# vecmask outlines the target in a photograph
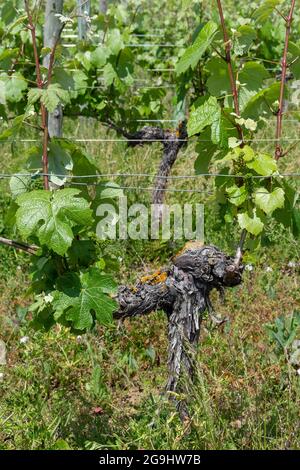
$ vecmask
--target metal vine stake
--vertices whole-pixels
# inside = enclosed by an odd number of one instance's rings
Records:
[[[24,0],[26,15],[27,13],[28,24],[28,28],[31,34],[34,57],[36,70],[36,81],[37,87],[42,91],[44,87],[44,82],[42,76],[39,58],[39,55],[37,47],[36,30],[33,20],[32,12],[31,12],[29,4],[29,0]],[[42,125],[41,126],[43,133],[43,153],[42,157],[44,177],[44,189],[47,190],[49,189],[49,178],[46,174],[48,173],[48,134],[48,112],[44,104],[41,103],[40,108]]]
[[[286,79],[287,69],[288,68],[287,57],[291,27],[295,5],[295,0],[292,0],[288,16],[284,16],[283,14],[278,11],[278,13],[284,19],[286,26],[285,42],[281,64],[282,65],[281,78],[280,88],[279,105],[277,113],[276,131],[275,135],[276,139],[275,154],[275,158],[277,161],[284,156],[283,150],[280,141],[282,134],[282,128],[284,108],[284,91]]]

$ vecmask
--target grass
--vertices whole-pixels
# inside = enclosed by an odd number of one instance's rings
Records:
[[[71,448],[166,449],[256,448],[260,449],[299,448],[299,378],[294,372],[290,378],[288,368],[283,358],[275,355],[272,345],[268,342],[265,324],[273,320],[280,314],[289,315],[299,304],[299,289],[293,276],[285,274],[279,279],[272,273],[246,273],[244,285],[229,293],[227,306],[220,309],[231,317],[223,330],[210,331],[207,324],[203,329],[197,364],[197,381],[190,395],[192,423],[188,434],[171,405],[160,395],[166,376],[166,350],[165,317],[159,314],[126,322],[122,329],[101,330],[76,338],[65,329],[57,327],[47,333],[30,331],[14,301],[8,316],[2,316],[1,334],[8,346],[8,365],[3,369],[4,377],[1,386],[0,418],[1,422],[0,445],[3,449],[22,448],[39,449],[67,446]],[[29,340],[24,344],[19,341],[27,335]],[[272,285],[272,291],[266,292],[267,283]],[[14,296],[11,290],[7,295]]]
[[[25,295],[29,281],[27,256],[0,246],[1,271],[0,280],[0,336],[7,346],[7,365],[0,366],[3,376],[0,382],[0,449],[215,449],[300,449],[299,410],[300,377],[269,340],[265,326],[281,315],[289,316],[300,305],[299,270],[287,267],[289,261],[299,262],[299,245],[277,225],[269,230],[256,258],[249,256],[248,261],[254,262],[254,270],[245,272],[243,285],[227,292],[227,302],[225,306],[214,300],[220,312],[230,318],[223,328],[213,330],[208,320],[204,321],[197,361],[197,380],[189,396],[191,415],[191,425],[181,423],[175,410],[162,393],[166,377],[166,318],[160,313],[125,321],[124,325],[93,331],[78,338],[62,327],[56,327],[46,333],[32,331],[24,318],[31,300]],[[119,172],[154,173],[159,159],[159,145],[127,150],[124,144],[109,143],[106,147],[88,144],[87,148],[103,172]],[[150,271],[167,261],[177,248],[177,244],[155,242],[111,244],[111,251],[123,259],[118,282],[132,283],[141,273]],[[206,241],[232,252],[237,237],[235,230],[227,234],[218,224],[213,204],[204,195],[168,193],[168,202],[206,201]],[[77,136],[96,137],[106,132],[93,122],[82,120],[76,129],[68,122],[66,134]],[[11,159],[11,149],[6,145],[0,171],[12,171],[20,169],[24,151],[20,145]],[[193,174],[194,148],[186,148],[181,154],[174,168],[174,174]],[[207,188],[211,181],[172,182],[176,188]],[[296,169],[300,159],[294,149],[284,165],[289,170]],[[5,214],[7,206],[7,186],[2,182],[1,211]],[[150,193],[130,193],[131,200],[149,201]],[[0,222],[3,236],[14,235]],[[298,130],[295,125],[288,132],[296,136]],[[128,179],[125,184],[138,184],[136,179]]]

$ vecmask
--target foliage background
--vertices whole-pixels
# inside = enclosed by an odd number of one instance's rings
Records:
[[[299,448],[299,366],[290,364],[288,338],[299,334],[296,311],[299,307],[299,242],[274,220],[263,235],[259,252],[248,252],[244,284],[228,293],[227,304],[218,306],[219,310],[231,318],[224,328],[213,331],[207,321],[203,330],[198,356],[198,378],[192,393],[192,424],[189,432],[180,421],[175,411],[161,394],[166,376],[166,349],[165,318],[160,314],[125,322],[124,327],[96,327],[93,331],[75,336],[61,324],[46,332],[34,331],[25,319],[31,299],[26,292],[30,282],[27,255],[1,247],[0,312],[1,337],[7,345],[7,364],[0,367],[0,448],[51,449],[69,448],[158,449],[254,449]],[[174,67],[178,55],[184,52],[189,34],[197,24],[199,2],[182,2],[168,0],[162,9],[161,2],[139,2],[143,13],[138,17],[141,30],[150,32],[157,28],[163,30],[163,41],[179,44],[177,49],[159,48],[136,54],[137,73],[140,80],[147,78],[145,63],[153,67]],[[152,242],[131,242],[100,245],[97,258],[120,284],[134,282],[139,275],[152,271],[167,261],[181,244]],[[160,145],[131,149],[121,142],[109,142],[104,145],[89,143],[82,145],[92,162],[104,172],[119,172],[154,173],[160,158]],[[218,206],[205,195],[213,183],[209,180],[188,182],[189,189],[204,190],[203,194],[168,193],[167,202],[206,202],[206,241],[232,253],[238,237],[234,226],[221,222]],[[115,133],[105,128],[90,116],[94,108],[93,96],[89,93],[87,116],[65,119],[64,135],[85,139],[115,137]],[[258,57],[277,61],[281,54],[284,35],[282,24],[277,17],[259,29]],[[174,109],[171,91],[167,89],[161,93],[154,91],[140,118],[169,119]],[[26,142],[2,143],[1,173],[17,171],[24,165]],[[181,152],[173,171],[174,175],[192,173],[197,156],[195,145],[191,144]],[[1,180],[0,232],[2,236],[16,237],[5,221],[11,197],[8,184]],[[120,89],[112,90],[113,111],[122,119],[122,111],[141,98],[126,92],[120,83]],[[233,27],[260,2],[249,5],[228,1],[226,5],[226,19]],[[294,119],[283,129],[287,138],[299,138],[298,114],[293,106],[287,118]],[[280,163],[282,172],[296,171],[300,162],[297,147]],[[204,20],[218,19],[209,2],[200,2],[201,12]],[[261,138],[272,139],[274,135],[274,117],[260,133]],[[129,197],[134,201],[150,202],[148,192],[130,192]],[[176,78],[165,71],[158,80],[177,86]],[[294,23],[294,39],[299,39],[299,19],[297,11]],[[175,181],[171,187],[185,190],[187,181]],[[273,151],[273,143],[266,142],[258,146],[265,151]],[[25,128],[21,135],[26,138],[35,137],[34,131]],[[25,105],[21,100],[10,104],[14,109]],[[293,324],[281,324],[292,315],[296,318]],[[30,77],[34,70],[29,68],[24,77]],[[92,71],[88,83],[94,86]],[[129,177],[125,184],[136,184]],[[96,107],[101,102],[97,91]],[[282,332],[274,337],[271,331]]]

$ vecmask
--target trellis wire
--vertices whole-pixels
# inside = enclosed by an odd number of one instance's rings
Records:
[[[67,184],[71,184],[77,186],[96,186],[94,187],[100,186],[111,189],[119,189],[139,191],[153,191],[158,189],[156,187],[142,186],[119,186],[119,185],[116,187],[108,184],[102,183],[90,182],[86,183],[82,182],[67,182]],[[190,189],[165,188],[164,189],[160,189],[158,190],[163,192],[186,193],[200,193],[208,195],[212,195],[215,194],[211,191],[206,190]]]
[[[92,175],[69,175],[49,173],[37,173],[33,174],[27,173],[17,173],[13,174],[0,174],[0,179],[10,178],[13,176],[20,179],[25,189],[26,183],[20,178],[25,177],[30,177],[32,180],[46,175],[50,177],[60,177],[65,179],[62,185],[69,187],[69,186],[102,187],[105,189],[119,189],[129,191],[150,191],[152,192],[158,188],[152,186],[134,186],[130,185],[122,186],[118,185],[117,187],[109,183],[99,182],[91,181],[93,182],[83,182],[73,181],[73,179],[97,178],[118,177],[158,177],[154,174],[140,173],[129,173],[125,174],[115,173],[111,173]],[[218,173],[204,173],[197,175],[163,176],[158,178],[170,180],[189,179],[210,176],[240,178],[243,176],[239,175],[230,175]],[[203,189],[187,189],[169,188],[164,188],[158,190],[160,191],[174,193],[184,193],[203,194],[206,196],[211,196],[215,193],[207,188]],[[300,177],[300,173],[285,173],[287,174],[275,175],[271,175],[283,178],[284,177]],[[248,178],[269,179],[271,176],[253,175],[248,175]],[[233,199],[239,197],[246,193],[246,190],[245,192],[236,196],[227,196]],[[11,188],[12,194],[20,192]],[[263,192],[257,190],[255,194],[266,194]],[[247,199],[251,200],[251,195]],[[71,178],[71,182],[67,180]]]
[[[118,123],[121,124],[128,124],[126,123],[131,122],[148,123],[146,122],[155,123],[176,123],[179,121],[175,119],[137,119],[133,120],[129,119],[128,121],[122,121]],[[285,119],[284,122],[289,122],[298,123],[300,126],[300,119]],[[268,121],[271,122],[276,122],[276,120],[269,119]],[[98,122],[101,124],[101,121]]]
[[[158,35],[154,34],[145,34],[131,33],[130,36],[136,37],[151,38],[149,37],[156,38],[160,38],[165,36],[162,34]],[[62,39],[78,39],[78,35],[76,34],[70,34],[65,30],[68,33],[66,34],[62,34]],[[89,32],[89,36],[93,37],[99,37],[99,34]]]
[[[88,139],[70,138],[66,137],[65,139],[70,141],[79,142],[92,142],[90,143],[99,142],[140,142],[143,140],[141,139]],[[20,142],[27,143],[36,142],[40,142],[40,139],[15,139],[11,140],[7,139],[8,140],[0,140],[0,143],[7,143]],[[145,143],[158,142],[170,142],[170,140],[166,139],[148,139],[144,141]],[[187,139],[176,139],[176,142],[186,142],[189,140]]]
[[[129,119],[128,121],[122,121],[118,123],[121,124],[126,124],[129,122],[134,122],[145,123],[149,122],[154,123],[176,123],[179,121],[175,119],[137,119],[133,120]],[[284,122],[291,122],[300,124],[300,118],[298,119],[285,119]],[[269,119],[268,121],[271,122],[276,122],[276,120]],[[300,114],[300,111],[296,111],[294,112],[299,112]],[[98,122],[101,124],[101,121]]]
[[[66,182],[67,185],[78,186],[91,186],[107,188],[112,189],[119,189],[139,191],[152,191],[156,190],[164,192],[187,193],[196,193],[208,195],[214,195],[213,191],[205,189],[185,189],[169,188],[157,189],[156,187],[142,186],[120,186],[116,187],[108,184],[91,182],[87,183],[81,182]],[[248,193],[245,191],[235,196],[227,196],[231,199],[238,198]],[[255,194],[265,194],[265,192],[261,191],[256,191]],[[250,195],[247,199],[251,199]]]
[[[145,43],[143,44],[124,44],[124,47],[135,48],[147,48],[149,47],[153,48],[157,47],[170,48],[183,47],[183,46],[172,44],[149,44]],[[62,43],[62,46],[66,48],[75,48],[79,46],[76,44],[68,44]],[[103,44],[98,44],[101,45]]]
[[[158,188],[152,186],[122,186],[118,185],[117,187],[106,183],[92,182],[70,182],[66,181],[63,185],[68,187],[72,185],[73,186],[98,187],[102,187],[105,189],[113,189],[118,190],[118,189],[134,191],[150,191],[152,192]],[[214,195],[213,191],[206,189],[189,189],[167,188],[163,188],[158,190],[163,192],[184,193],[193,193],[202,194],[210,196]],[[238,198],[246,194],[246,191],[242,192],[242,193],[235,196],[227,196],[231,199]],[[19,190],[15,190],[11,189],[11,194],[19,194]],[[256,191],[255,194],[265,194],[265,192],[261,191]],[[251,196],[250,196],[245,199],[251,200]],[[24,184],[24,188],[26,187]]]
[[[188,139],[177,139],[177,138],[172,141],[171,139],[149,139],[145,140],[141,139],[96,139],[81,138],[65,137],[66,140],[77,142],[122,142],[128,143],[129,142],[134,142],[139,143],[143,142],[143,144],[155,142],[190,142],[195,140],[190,138]],[[283,141],[290,142],[300,142],[300,138],[286,138],[282,137],[279,139],[247,139],[246,142],[258,143],[259,142],[279,142]],[[27,143],[36,142],[40,142],[40,139],[4,139],[0,141],[0,143],[7,143],[20,142]],[[207,142],[211,142],[211,140],[199,140],[198,143]]]
[[[20,178],[25,177],[29,177],[33,179],[44,176],[61,178],[82,179],[116,177],[134,177],[145,178],[143,177],[156,178],[170,180],[193,179],[197,179],[203,177],[209,177],[244,178],[265,179],[269,179],[270,175],[264,176],[265,175],[243,175],[237,174],[215,173],[204,173],[193,175],[178,175],[158,176],[153,173],[106,173],[83,175],[73,175],[50,173],[44,173],[41,172],[37,173],[0,173],[0,179],[15,177]],[[290,172],[292,173],[284,173],[271,175],[272,176],[280,178],[285,177],[300,177],[300,173]]]
[[[172,89],[176,88],[176,85],[172,84],[165,83],[161,84],[158,83],[153,85],[141,84],[137,83],[137,84],[128,85],[129,88],[142,89],[168,89],[172,88]],[[73,89],[71,88],[60,88],[63,90],[69,92],[76,92],[80,90],[84,90],[91,89],[91,90],[104,89],[104,85],[99,84],[94,86],[89,85],[79,86]],[[133,77],[133,81],[138,82],[148,81],[148,79],[134,78]],[[15,78],[12,76],[7,76],[9,77],[4,77],[9,80]],[[98,80],[105,81],[104,77],[98,77]],[[23,77],[22,80],[26,81],[27,82],[31,82],[31,80],[29,80]]]
[[[176,69],[174,68],[149,68],[145,70],[147,70],[151,72],[175,72]],[[61,68],[68,71],[72,72],[73,71],[77,71],[81,70],[80,68],[76,68],[72,69],[67,67],[59,67]],[[25,66],[23,65],[34,67],[35,64],[30,62],[26,62],[22,63],[20,61],[19,65]],[[5,69],[0,69],[0,72],[7,72],[9,71]],[[16,72],[16,69],[10,69],[9,72],[14,73],[12,72]],[[95,68],[100,71],[103,69],[99,68]],[[11,76],[9,76],[5,78],[14,78]]]

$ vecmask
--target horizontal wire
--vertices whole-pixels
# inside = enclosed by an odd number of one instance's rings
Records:
[[[162,47],[171,48],[182,47],[182,46],[175,44],[166,43],[160,44],[162,43],[147,43],[139,44],[141,43],[133,44],[135,43],[131,43],[129,44],[124,44],[125,47],[140,47],[144,48],[149,47]]]
[[[159,38],[164,37],[164,34],[152,34],[144,33],[146,34],[138,33],[130,33],[130,36],[139,37],[150,37]]]
[[[110,185],[106,183],[90,182],[86,183],[80,182],[66,182],[63,186],[80,186],[91,187],[89,186],[98,187],[102,187],[105,189],[109,188],[110,189],[118,189],[134,191],[159,191],[163,192],[186,193],[196,193],[208,195],[210,196],[215,194],[214,191],[209,190],[205,189],[188,189],[166,188],[160,188],[145,186],[117,186]],[[228,193],[228,199],[238,198],[246,194],[246,191],[236,196],[230,196]],[[261,191],[256,191],[255,194],[265,194],[265,192]],[[20,192],[17,190],[11,190],[12,194]],[[245,198],[249,200],[253,197],[252,196]]]
[[[162,123],[176,123],[179,121],[175,119],[135,119],[137,120],[120,121],[119,124],[126,124],[129,122],[139,122],[141,123],[146,122],[157,123],[161,122]],[[292,122],[300,124],[300,119],[285,119],[284,122]],[[268,122],[276,122],[276,120],[269,119]]]
[[[101,187],[112,189],[119,189],[139,191],[155,191],[181,193],[196,193],[208,195],[210,196],[215,194],[215,192],[207,190],[189,189],[165,188],[161,189],[161,188],[152,187],[130,186],[118,186],[117,188],[114,186],[109,186],[108,184],[98,183],[90,183],[72,182],[66,184],[76,186],[90,186]],[[246,194],[246,191],[236,196],[230,196],[228,193],[228,199],[238,198]],[[261,191],[255,191],[255,194],[266,194],[265,192]],[[247,200],[251,200],[253,196],[248,196],[250,197],[246,197]]]
[[[69,138],[67,137],[64,139],[76,142],[130,142],[139,142],[143,141],[145,143],[154,142],[171,142],[173,141],[171,141],[167,139],[149,139],[145,140],[139,139],[89,139]],[[40,140],[38,139],[16,139],[12,140],[0,140],[0,143],[4,143],[21,142],[25,143],[36,142],[40,142]],[[174,140],[173,142],[187,142],[189,140],[185,139],[176,139],[176,141]]]
[[[148,34],[134,33],[130,33],[130,36],[137,37],[150,37],[159,38],[164,37],[164,34]],[[78,34],[69,34],[67,30],[66,29],[64,30],[67,34],[62,33],[62,39],[68,38],[78,38]],[[98,37],[101,35],[98,33],[89,32],[89,36],[93,37]]]
[[[126,85],[131,88],[144,89],[163,89],[176,88],[176,85],[172,84],[164,83],[166,84],[157,84],[153,85],[141,84],[137,83],[139,84]],[[65,88],[61,87],[62,90],[69,92],[76,92],[80,90],[84,90],[89,89],[93,90],[100,89],[104,89],[104,85],[103,85],[98,84],[94,86],[88,85],[80,86],[73,89],[71,87],[67,88]],[[133,78],[133,81],[138,82],[148,81],[148,79]],[[27,82],[31,82],[32,81],[25,78],[23,76],[21,80],[23,80]],[[4,77],[7,79],[14,79],[14,76],[7,76],[9,77]],[[105,80],[104,77],[98,77],[98,80]]]
[[[236,174],[214,173],[204,173],[193,175],[179,175],[159,176],[153,173],[104,173],[100,174],[80,175],[72,175],[40,172],[38,173],[0,173],[0,179],[15,177],[20,178],[25,177],[29,177],[33,179],[46,176],[50,177],[67,178],[75,179],[90,178],[124,177],[142,177],[140,178],[147,177],[156,178],[170,180],[193,179],[197,179],[203,177],[216,177],[237,178],[241,178],[248,179],[246,178],[263,179],[269,179],[270,175],[266,176],[262,175],[244,175]],[[285,177],[300,177],[300,173],[284,173],[271,175],[272,177],[276,177],[280,178]]]
[[[159,34],[139,33],[130,33],[130,36],[139,37],[162,37],[165,35],[163,34]],[[78,38],[78,34],[71,34],[69,33],[74,33],[74,29],[68,29],[64,28],[62,35],[62,38],[67,37],[71,37]],[[104,31],[96,32],[90,31],[89,33],[89,37],[90,36],[98,37]],[[160,29],[160,31],[165,31],[162,29]]]
[[[160,188],[145,186],[113,186],[108,184],[102,183],[98,183],[90,182],[92,183],[74,182],[67,182],[66,185],[81,186],[91,186],[102,187],[112,189],[120,189],[139,190],[143,190],[169,192],[201,193],[211,195],[215,194],[213,191],[205,189],[201,190],[202,189],[189,189],[167,188]],[[245,191],[237,196],[232,196],[228,195],[228,198],[232,199],[240,197],[248,193]],[[261,191],[255,191],[255,194],[266,194],[265,192]],[[251,195],[250,197],[246,199],[251,199]]]
[[[147,68],[149,69],[144,69],[142,70],[147,70],[151,72],[175,72],[176,69],[174,68]],[[67,67],[59,67],[62,68],[68,71],[77,71],[82,70],[78,68],[72,69],[71,69]],[[34,67],[35,64],[26,62],[24,64],[20,63],[17,65],[26,65]],[[8,70],[2,69],[0,69],[0,73],[7,73],[8,71]],[[12,72],[16,72],[16,69],[10,69],[9,72],[14,73]],[[100,71],[103,69],[99,68],[95,68]],[[8,78],[10,77],[5,77]]]
[[[155,190],[163,192],[186,193],[200,193],[213,196],[214,192],[206,189],[205,190],[195,189],[188,189],[166,188],[162,188],[162,189],[154,187],[144,186],[117,186],[106,184],[108,183],[90,182],[85,183],[83,182],[75,182],[66,182],[64,186],[83,186],[88,187],[90,186],[107,188],[112,189],[119,189],[139,191],[151,191],[151,192]],[[17,193],[19,190],[11,190],[12,193]],[[0,178],[1,180],[1,175]],[[25,189],[25,184],[24,187]]]
[[[78,186],[101,186],[105,188],[115,189],[136,190],[141,191],[139,190],[146,191],[153,191],[155,190],[165,192],[174,192],[179,193],[177,192],[190,193],[204,193],[207,195],[213,195],[214,193],[215,192],[204,190],[190,189],[186,189],[166,188],[162,189],[154,187],[142,186],[119,186],[118,184],[118,187],[114,186],[110,186],[106,184],[102,183],[93,183],[73,182],[69,183],[70,184]]]
[[[190,138],[188,139],[176,139],[172,140],[168,139],[145,139],[147,140],[139,139],[95,139],[81,138],[65,137],[66,140],[77,142],[128,142],[143,142],[143,144],[154,142],[167,142],[171,143],[180,142],[190,142],[195,140]],[[300,142],[300,138],[286,138],[282,137],[279,139],[245,139],[245,142],[250,142],[254,143],[261,142],[278,142],[282,141],[295,142]],[[0,141],[0,143],[5,143],[22,142],[24,143],[37,142],[41,141],[38,139],[4,139]],[[211,142],[211,140],[200,140],[197,142],[202,143],[207,142]]]
[[[172,44],[150,44],[144,43],[146,44],[124,44],[124,47],[135,48],[144,48],[153,47],[153,48],[157,47],[170,48],[183,47],[183,46]],[[74,48],[78,47],[78,44],[70,44],[62,43],[62,46],[66,48]],[[101,45],[103,44],[98,44]]]
[[[172,68],[157,68],[153,69],[149,68],[148,70],[152,71],[161,72],[175,72],[176,68],[174,67]],[[132,45],[127,45],[127,47],[142,47],[151,46],[150,44],[146,45],[146,44],[142,45],[136,44],[130,44]],[[164,44],[157,44],[154,46],[161,47],[175,47],[177,46]],[[21,63],[21,62],[17,65],[26,65],[33,66],[36,64],[29,62],[31,63],[27,62]],[[265,70],[277,72],[275,71],[277,70],[271,67],[265,67]],[[64,47],[76,47],[76,44],[64,44]],[[0,72],[8,72],[8,71],[4,69],[0,69]],[[9,72],[14,72],[17,70],[13,69],[10,69]],[[66,67],[62,67],[67,70],[71,70]],[[259,61],[255,61],[253,62],[257,62]]]
[[[131,33],[130,36],[135,38],[161,38],[165,36],[163,34],[159,35],[145,34],[137,34]],[[67,39],[79,39],[78,34],[62,34],[61,38],[64,40]],[[99,38],[101,35],[101,33],[99,34],[96,33],[94,34],[90,32],[89,31],[88,36],[94,38]],[[102,44],[103,43],[99,44],[102,45]]]
[[[133,88],[134,86],[139,89],[172,89],[170,88],[175,89],[176,87],[176,85],[171,85],[172,84],[168,85],[156,85],[150,86],[144,85],[138,86],[132,85]]]
[[[174,67],[172,68],[157,68],[152,69],[150,68],[145,70],[148,70],[154,72],[175,72],[176,70],[176,68]],[[23,63],[21,62],[17,64],[22,66],[26,65],[34,67],[36,65],[32,62],[25,62]],[[65,70],[71,71],[82,70],[80,69],[70,69],[67,67],[59,67],[62,68]],[[271,71],[277,71],[273,68],[267,68],[265,67],[266,70]],[[65,45],[65,47],[76,47],[76,45]],[[0,70],[1,73],[6,72],[9,70],[1,69]],[[10,69],[9,72],[16,72],[16,69]],[[133,46],[131,47],[135,47],[137,46]],[[102,68],[98,69],[101,70],[101,69]]]
[[[151,123],[158,122],[178,122],[178,120],[172,119],[138,119],[136,120],[129,120],[129,122],[153,122]],[[122,122],[125,123],[126,123],[126,121]],[[300,121],[294,120],[298,122]]]
[[[174,68],[157,68],[155,69],[148,69],[149,71],[156,72],[174,72],[177,70]]]

